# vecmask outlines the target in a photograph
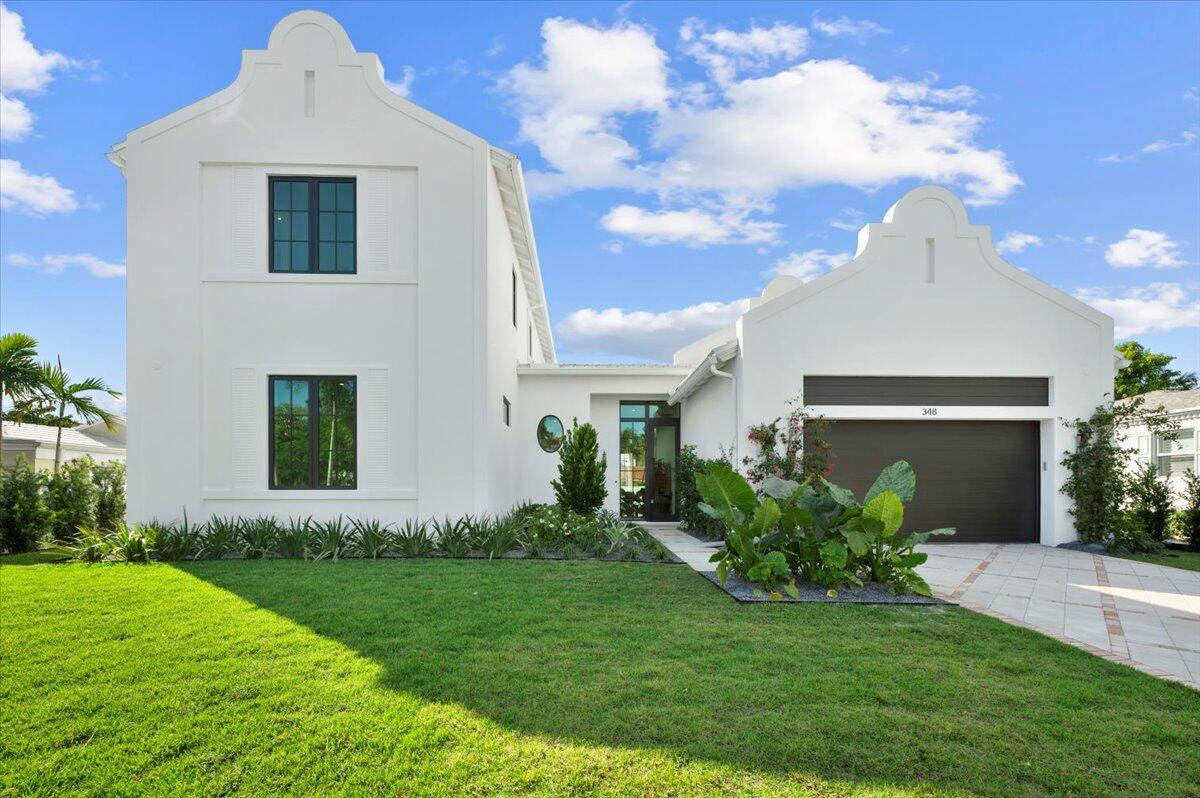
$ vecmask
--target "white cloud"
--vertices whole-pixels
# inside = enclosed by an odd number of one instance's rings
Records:
[[[18,161],[0,158],[0,209],[11,210],[38,217],[51,213],[70,213],[78,207],[72,190],[65,188],[53,177],[26,172]]]
[[[1176,283],[1154,283],[1148,286],[1128,289],[1117,296],[1102,289],[1081,289],[1075,293],[1076,297],[1112,317],[1115,323],[1115,337],[1120,338],[1151,332],[1160,332],[1181,328],[1200,327],[1200,300],[1194,297],[1189,299],[1183,287]]]
[[[846,208],[840,211],[838,217],[826,221],[830,226],[843,231],[856,232],[861,229],[865,222],[865,213],[857,209]]]
[[[738,33],[722,27],[710,31],[702,20],[693,18],[686,21],[680,31],[680,38],[687,53],[704,65],[716,83],[723,86],[731,83],[742,72],[767,68],[774,60],[795,60],[808,49],[808,32],[804,28],[783,23],[777,23],[769,28],[752,25],[746,32]]]
[[[385,84],[395,93],[405,98],[410,98],[412,87],[416,77],[416,71],[414,67],[410,66],[405,66],[402,71],[402,76],[400,81],[389,81],[385,79]]]
[[[740,299],[729,303],[707,302],[679,309],[656,313],[645,311],[625,311],[619,308],[599,310],[587,308],[573,312],[557,325],[556,330],[565,347],[579,354],[612,356],[664,362],[669,361],[674,351],[735,320],[749,308],[749,299]]]
[[[0,94],[0,141],[21,141],[32,131],[35,116],[24,103],[20,100]]]
[[[1183,266],[1185,262],[1177,256],[1180,245],[1163,232],[1133,228],[1128,231],[1125,238],[1108,246],[1105,255],[1107,262],[1116,267],[1129,267],[1152,266],[1156,268],[1173,268]]]
[[[1043,240],[1037,235],[1017,231],[1013,231],[1006,234],[996,245],[996,251],[1002,254],[1019,253],[1032,246],[1039,247],[1043,246]]]
[[[915,81],[880,78],[845,60],[812,60],[775,71],[766,69],[772,62],[796,60],[806,41],[794,26],[751,27],[747,32],[712,29],[693,19],[683,26],[681,47],[716,75],[704,81],[673,88],[666,55],[649,29],[624,20],[609,28],[556,18],[544,21],[541,62],[518,64],[501,79],[500,86],[512,96],[522,139],[536,145],[548,168],[527,172],[530,192],[542,196],[589,189],[626,189],[656,194],[663,210],[695,207],[711,215],[733,215],[759,225],[780,192],[829,183],[872,191],[904,179],[961,185],[972,205],[1002,202],[1022,183],[1002,151],[977,143],[984,118],[961,107],[976,99],[974,90],[967,86],[936,87],[936,75]],[[739,73],[751,68],[767,72],[752,78]],[[632,142],[648,139],[647,156]]]
[[[21,16],[0,3],[0,90],[7,94],[14,92],[41,92],[52,79],[54,71],[70,67],[72,63],[65,55],[52,51],[39,51],[26,37],[23,20]]]
[[[117,278],[126,276],[126,266],[122,263],[108,262],[87,253],[45,255],[40,258],[35,258],[23,253],[13,253],[5,257],[5,263],[16,266],[34,268],[46,273],[57,274],[64,272],[69,267],[83,268],[95,278]]]
[[[834,37],[844,36],[862,40],[872,35],[887,33],[891,31],[877,23],[867,20],[853,20],[845,16],[832,20],[827,20],[814,13],[812,25],[813,29],[827,36]]]
[[[694,247],[704,247],[717,244],[754,244],[775,242],[780,224],[770,222],[749,220],[744,214],[732,213],[714,214],[698,209],[650,211],[631,205],[619,205],[610,210],[601,220],[604,229],[615,234],[625,236],[644,244],[682,244]]]
[[[793,252],[784,257],[777,260],[769,271],[770,275],[779,276],[784,275],[796,277],[806,282],[814,278],[825,271],[836,268],[852,260],[852,255],[848,253],[830,253],[823,249],[812,249],[802,252]]]
[[[1179,139],[1174,140],[1160,139],[1150,143],[1141,148],[1141,152],[1146,153],[1156,153],[1175,148],[1187,146],[1197,141],[1198,137],[1197,129],[1183,131]]]
[[[501,79],[500,86],[512,94],[523,140],[534,142],[554,171],[528,173],[530,192],[547,195],[586,188],[649,187],[648,177],[635,168],[639,152],[621,135],[619,117],[642,112],[655,112],[664,109],[671,93],[667,84],[666,53],[659,49],[650,30],[625,22],[610,28],[597,28],[572,20],[553,18],[543,21],[543,65],[518,64]]]
[[[27,39],[22,17],[0,3],[0,141],[21,141],[32,131],[35,116],[25,103],[13,97],[15,93],[38,94],[53,80],[56,71],[82,65],[55,51],[40,51]]]

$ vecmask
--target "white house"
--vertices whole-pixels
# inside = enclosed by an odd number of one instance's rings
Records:
[[[1196,444],[1200,436],[1200,389],[1170,391],[1152,391],[1141,396],[1146,410],[1162,408],[1173,432],[1169,435],[1154,435],[1143,426],[1132,426],[1126,431],[1125,445],[1135,453],[1136,463],[1154,463],[1159,475],[1166,480],[1172,491],[1172,499],[1176,507],[1183,507],[1182,493],[1184,485],[1184,474],[1189,471],[1200,474],[1200,459]]]
[[[48,471],[54,468],[56,446],[59,439],[59,428],[45,425],[17,423],[3,421],[1,462],[4,467],[12,466],[21,458],[37,470]],[[111,431],[102,422],[61,429],[61,462],[89,456],[98,463],[126,459],[126,423],[122,418]]]
[[[881,222],[863,227],[854,261],[809,283],[779,277],[735,324],[679,351],[669,366],[558,365],[520,165],[516,158],[389,91],[376,56],[355,51],[341,25],[322,13],[303,11],[286,16],[273,30],[266,50],[246,51],[232,86],[132,132],[109,153],[128,182],[128,309],[129,509],[131,517],[226,514],[357,515],[389,520],[505,510],[520,500],[549,500],[560,430],[575,418],[595,424],[608,459],[611,509],[651,520],[675,515],[674,464],[681,444],[710,455],[739,446],[749,425],[775,418],[796,397],[831,419],[837,479],[861,490],[877,468],[901,456],[913,462],[920,479],[913,523],[958,526],[962,540],[1038,540],[1053,544],[1074,539],[1058,461],[1072,440],[1060,419],[1087,415],[1113,387],[1112,320],[998,258],[987,227],[969,224],[963,204],[943,187],[921,187],[904,196]]]

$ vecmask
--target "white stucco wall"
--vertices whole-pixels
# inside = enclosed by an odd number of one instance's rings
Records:
[[[485,285],[488,151],[487,143],[391,93],[375,55],[355,52],[341,26],[322,13],[298,11],[277,24],[266,51],[244,51],[241,71],[232,87],[133,132],[113,151],[128,180],[128,307],[129,505],[131,518],[177,516],[185,506],[192,518],[230,512],[325,516],[346,513],[389,519],[482,509],[488,505],[487,416],[499,401],[487,394]],[[354,374],[359,378],[357,491],[271,491],[267,489],[267,374]],[[270,274],[267,265],[268,225],[267,176],[277,174],[357,177],[357,275]]]
[[[917,376],[1017,376],[1050,378],[1050,407],[943,407],[928,417],[922,407],[813,407],[812,411],[833,418],[880,419],[1027,419],[1042,422],[1041,542],[1056,545],[1076,538],[1066,499],[1059,491],[1066,474],[1057,461],[1074,440],[1059,420],[1087,416],[1113,387],[1113,331],[1109,318],[1002,261],[992,248],[989,227],[969,224],[962,203],[948,190],[926,185],[911,192],[893,207],[884,223],[868,225],[861,234],[856,260],[800,287],[754,307],[741,319],[741,430],[785,413],[787,400],[801,396],[804,375]],[[930,272],[927,240],[933,241],[933,268]]]
[[[544,452],[536,440],[536,428],[544,415],[556,415],[568,430],[575,419],[581,424],[589,421],[596,427],[601,451],[607,456],[607,482],[609,494],[604,508],[619,512],[619,401],[624,400],[665,400],[669,392],[688,372],[679,368],[599,367],[566,367],[523,368],[519,374],[520,401],[516,424],[515,450],[518,456],[520,487],[518,499],[553,503],[554,497],[550,482],[557,477],[558,455]],[[689,421],[685,416],[681,421],[681,435],[686,437]]]

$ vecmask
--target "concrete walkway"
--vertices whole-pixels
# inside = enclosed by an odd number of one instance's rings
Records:
[[[1033,629],[1107,659],[1128,665],[1158,677],[1179,681],[1200,689],[1200,573],[1033,544],[943,544],[923,546],[930,559],[919,571],[940,598],[1009,623]],[[696,571],[714,571],[708,557],[721,545],[702,541],[670,524],[646,525],[651,534]]]

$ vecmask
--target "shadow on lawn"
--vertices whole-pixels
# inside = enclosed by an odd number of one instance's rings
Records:
[[[383,666],[382,687],[435,701],[456,703],[516,731],[622,748],[655,748],[681,758],[709,760],[752,771],[875,785],[940,787],[982,793],[1137,791],[1166,767],[1186,768],[1178,731],[1197,725],[1186,717],[1198,704],[1184,687],[1147,685],[1147,678],[1046,639],[955,608],[804,605],[740,607],[684,567],[585,563],[445,561],[441,560],[331,563],[259,562],[192,563],[180,569],[351,648]],[[1144,745],[1161,756],[1146,762]],[[1153,737],[1173,724],[1176,734]],[[1112,748],[1114,739],[1139,743]]]

